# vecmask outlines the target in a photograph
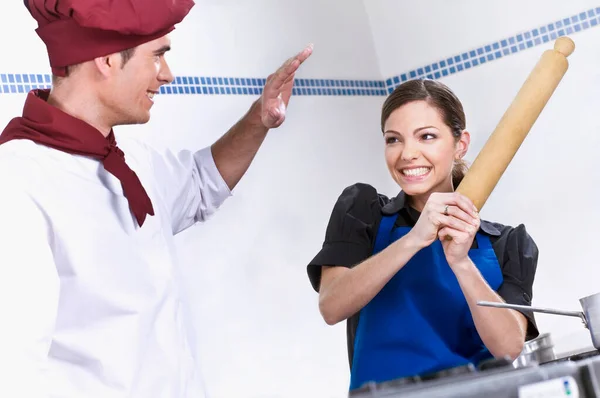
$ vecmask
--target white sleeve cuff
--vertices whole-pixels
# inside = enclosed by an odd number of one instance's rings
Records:
[[[223,203],[228,198],[234,194],[230,189],[220,173],[215,163],[210,146],[200,150],[194,154],[194,158],[199,175],[199,190],[202,198],[197,213],[197,220],[204,221],[210,217]]]

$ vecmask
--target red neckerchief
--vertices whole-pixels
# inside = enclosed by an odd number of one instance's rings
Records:
[[[85,122],[70,115],[47,103],[50,90],[37,89],[30,92],[27,97],[24,107],[22,117],[13,118],[0,135],[0,145],[14,139],[27,139],[68,153],[93,157],[102,161],[105,169],[120,180],[125,196],[128,200],[130,208],[141,228],[147,215],[154,215],[152,203],[135,172],[126,164],[124,154],[118,147],[112,130],[106,138],[95,128]]]

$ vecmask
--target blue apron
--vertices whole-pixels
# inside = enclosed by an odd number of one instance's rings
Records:
[[[382,382],[404,377],[434,372],[470,363],[493,357],[485,347],[476,330],[467,302],[454,274],[447,262],[440,241],[436,240],[433,244],[419,251],[360,312],[354,345],[350,390],[358,388],[366,382]],[[478,248],[469,250],[469,256],[491,288],[496,291],[503,282],[503,276],[496,256],[488,236],[476,233]],[[378,253],[410,231],[410,227],[394,227],[397,215],[383,216],[377,235],[373,254]]]

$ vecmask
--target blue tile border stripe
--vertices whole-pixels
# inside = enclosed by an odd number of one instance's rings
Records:
[[[438,79],[471,69],[493,61],[555,40],[561,36],[574,34],[600,25],[600,6],[517,34],[477,48],[471,49],[383,80],[306,79],[300,78],[296,79],[292,95],[303,96],[385,96],[392,92],[399,84],[412,79]],[[266,82],[265,78],[177,76],[171,84],[161,87],[160,93],[168,95],[260,95]],[[48,74],[0,74],[0,94],[23,94],[37,88],[50,89],[52,77]]]
[[[160,94],[179,95],[183,94],[194,95],[260,95],[266,82],[264,78],[212,77],[177,76],[172,83],[161,87]],[[293,90],[293,95],[317,95],[322,96],[326,95],[341,96],[382,96],[386,95],[385,81],[381,80],[351,80],[329,79],[307,79],[297,78]],[[51,74],[0,74],[0,94],[22,94],[37,88],[44,88],[49,89],[51,85]]]
[[[191,94],[214,95],[260,95],[266,82],[265,78],[240,78],[218,77],[184,77],[178,76],[172,84],[161,87],[161,94]],[[323,95],[346,96],[379,96],[386,95],[385,82],[378,80],[351,80],[329,79],[307,79],[297,78],[293,90],[293,95]]]
[[[387,92],[391,93],[395,87],[408,80],[424,78],[431,79],[438,79],[470,69],[484,64],[555,40],[559,37],[574,34],[598,26],[600,22],[600,6],[579,13],[517,34],[477,48],[471,49],[427,65],[422,66],[385,80]]]
[[[50,88],[51,82],[51,76],[48,74],[0,74],[0,94],[26,93],[32,89],[37,88]]]

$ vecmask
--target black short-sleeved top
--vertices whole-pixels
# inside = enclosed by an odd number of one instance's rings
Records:
[[[308,276],[315,291],[319,291],[322,266],[341,266],[350,268],[362,262],[372,255],[376,236],[383,215],[399,214],[394,225],[398,227],[413,227],[421,214],[407,204],[405,193],[401,192],[396,197],[391,199],[377,192],[375,188],[367,184],[357,183],[345,189],[337,200],[330,218],[322,248],[309,264],[307,268]],[[503,225],[498,223],[481,220],[479,232],[488,235],[502,271],[504,281],[497,292],[508,304],[531,305],[532,289],[538,258],[538,248],[523,224],[513,227]],[[347,319],[347,339],[349,361],[352,365],[354,342],[360,312]],[[522,313],[528,319],[527,340],[537,337],[539,333],[532,313]],[[477,243],[474,239],[473,248],[477,248]]]

